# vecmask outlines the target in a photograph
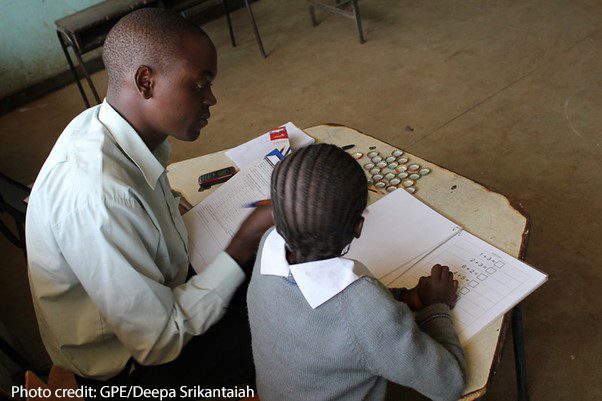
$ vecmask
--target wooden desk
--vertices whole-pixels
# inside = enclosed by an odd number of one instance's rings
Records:
[[[484,187],[477,183],[416,156],[406,153],[410,160],[426,167],[430,167],[432,171],[429,175],[417,181],[415,196],[431,207],[477,236],[515,257],[521,257],[528,233],[528,218],[513,207],[507,198]],[[484,395],[500,357],[509,321],[509,314],[496,321],[470,341],[465,347],[468,366],[468,381],[463,400],[474,400]],[[223,151],[173,164],[168,167],[168,176],[173,189],[181,191],[191,204],[197,204],[213,190],[198,192],[197,178],[200,174],[233,165]],[[389,154],[395,147],[346,127],[330,125],[320,125],[304,130],[319,142],[331,143],[341,146],[352,144],[356,145],[351,151],[366,152],[371,145],[383,154]],[[369,191],[369,204],[383,196]]]

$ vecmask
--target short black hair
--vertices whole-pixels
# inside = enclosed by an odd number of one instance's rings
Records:
[[[337,146],[328,144],[314,144],[297,150],[275,166],[271,179],[271,197],[274,217],[277,231],[285,240],[287,245],[296,257],[305,261],[319,260],[339,256],[344,248],[352,242],[355,227],[358,223],[367,204],[367,180],[362,168],[353,157]]]
[[[183,50],[181,42],[184,35],[191,34],[200,35],[210,40],[207,34],[200,28],[173,11],[156,8],[143,8],[132,12],[121,18],[109,32],[104,43],[102,56],[108,76],[108,87],[121,84],[129,74],[132,78],[138,66],[145,65],[154,69],[163,69],[181,55]]]

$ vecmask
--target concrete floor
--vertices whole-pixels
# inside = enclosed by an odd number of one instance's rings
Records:
[[[359,46],[352,21],[334,16],[325,17],[320,25],[312,29],[304,1],[261,0],[253,6],[269,58],[260,58],[244,9],[234,13],[233,20],[240,46],[230,47],[225,19],[216,20],[205,27],[219,49],[219,75],[214,88],[219,101],[208,126],[196,143],[174,143],[173,162],[237,145],[274,126],[290,120],[302,128],[330,121],[353,127],[480,182],[520,203],[531,216],[531,233],[526,261],[549,274],[549,281],[523,303],[530,400],[602,400],[602,335],[598,296],[602,287],[602,260],[599,250],[602,237],[601,133],[602,121],[602,3],[596,0],[452,1],[361,1],[367,43]],[[31,182],[64,126],[84,108],[74,84],[0,118],[0,170],[23,182]],[[0,284],[0,313],[9,330],[18,335],[29,357],[41,365],[46,361],[38,336],[28,291],[24,256],[5,240],[0,240],[4,264]],[[509,341],[487,400],[512,400],[516,398],[512,349]],[[101,71],[93,78],[103,93],[107,76]]]

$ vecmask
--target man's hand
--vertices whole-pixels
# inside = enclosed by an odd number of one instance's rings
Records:
[[[256,208],[245,220],[241,225],[238,231],[234,236],[225,250],[241,267],[245,266],[256,254],[260,239],[267,230],[274,225],[271,206],[262,206]]]
[[[179,205],[178,206],[180,214],[182,215],[189,211],[193,206],[187,201],[183,195],[180,195]]]
[[[416,287],[418,295],[422,303],[423,307],[438,303],[442,303],[447,305],[451,308],[454,308],[457,296],[456,292],[458,285],[458,281],[453,279],[453,273],[449,271],[449,267],[437,264],[432,268],[430,277],[421,277],[417,287]]]

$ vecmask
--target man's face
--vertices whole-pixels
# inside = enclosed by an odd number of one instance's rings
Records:
[[[154,84],[151,107],[149,118],[154,126],[162,133],[184,141],[193,141],[197,139],[202,128],[207,125],[210,114],[209,108],[216,104],[217,100],[212,92],[211,85],[217,73],[217,58],[215,48],[209,39],[198,35],[188,35],[183,37],[182,44],[183,49],[182,56],[171,64],[165,67],[165,71],[157,73]]]

